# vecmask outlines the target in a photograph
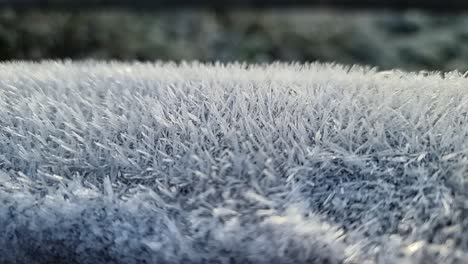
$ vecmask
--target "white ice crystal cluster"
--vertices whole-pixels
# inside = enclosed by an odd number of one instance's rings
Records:
[[[468,80],[460,73],[381,73],[369,68],[316,64],[274,64],[270,65],[173,63],[61,62],[48,61],[39,63],[15,62],[0,64],[0,263],[350,263],[468,263],[468,186],[465,179],[468,174]]]

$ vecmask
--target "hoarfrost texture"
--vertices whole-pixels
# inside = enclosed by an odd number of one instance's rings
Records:
[[[91,62],[46,62],[37,63],[14,62],[0,64],[0,263],[468,263],[467,195],[468,80],[460,73],[426,73],[378,72],[370,68],[315,64],[276,64],[266,65],[181,63],[130,64]]]

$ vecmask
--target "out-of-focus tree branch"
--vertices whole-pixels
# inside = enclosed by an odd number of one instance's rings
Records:
[[[162,9],[183,7],[198,8],[258,8],[291,7],[322,7],[342,9],[394,9],[398,10],[415,9],[425,10],[439,12],[458,12],[468,10],[468,0],[0,0],[0,8],[28,9],[33,8],[56,9],[98,8],[109,7],[144,9]]]

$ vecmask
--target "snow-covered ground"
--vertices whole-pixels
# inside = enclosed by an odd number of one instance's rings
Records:
[[[369,68],[314,64],[233,65],[173,64],[168,63],[142,64],[49,61],[38,63],[15,62],[0,64],[0,263],[468,263],[468,233],[468,189],[466,184],[468,135],[468,80],[461,74],[378,72]]]

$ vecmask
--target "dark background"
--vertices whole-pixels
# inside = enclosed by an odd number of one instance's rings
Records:
[[[178,10],[173,9],[154,12],[137,10],[109,9],[96,11],[90,10],[22,10],[0,9],[0,60],[31,60],[64,58],[83,59],[108,59],[150,61],[157,60],[179,60],[268,62],[275,61],[317,61],[377,66],[381,69],[399,68],[406,70],[468,70],[468,14],[426,13],[422,11],[341,10],[306,8],[287,8],[289,9],[239,10],[188,9]]]

